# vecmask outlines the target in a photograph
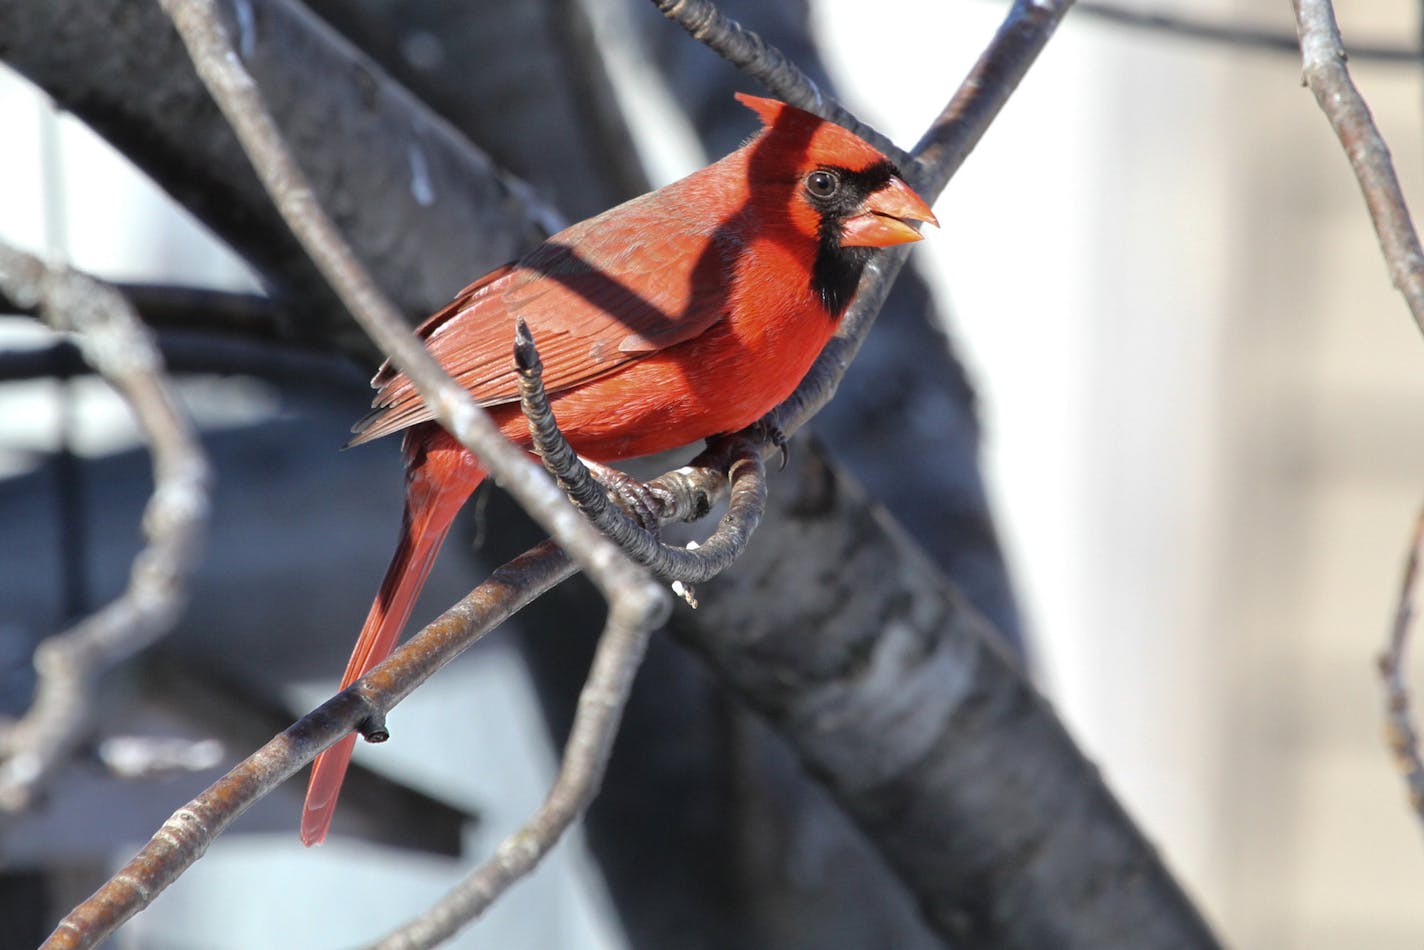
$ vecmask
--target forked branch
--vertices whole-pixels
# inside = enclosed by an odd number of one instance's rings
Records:
[[[28,712],[0,735],[0,814],[23,812],[40,796],[90,728],[90,704],[96,681],[108,669],[167,634],[187,602],[187,582],[201,550],[209,503],[209,469],[187,416],[179,408],[154,340],[123,297],[114,289],[67,268],[46,264],[0,243],[0,292],[20,303],[37,308],[54,328],[74,333],[84,359],[127,401],[153,458],[154,486],[141,523],[148,542],[133,562],[126,590],[114,601],[38,646],[33,660],[38,674],[35,698]]]
[[[1387,146],[1347,69],[1345,51],[1331,0],[1294,0],[1305,81],[1338,136],[1358,181],[1394,285],[1404,297],[1417,326],[1424,333],[1424,255]],[[1424,767],[1404,672],[1406,649],[1416,611],[1421,551],[1424,540],[1424,512],[1416,521],[1388,647],[1377,662],[1386,693],[1386,728],[1389,745],[1404,776],[1412,808],[1424,820]]]

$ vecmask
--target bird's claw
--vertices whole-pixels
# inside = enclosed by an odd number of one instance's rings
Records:
[[[644,530],[655,531],[659,528],[664,504],[663,499],[652,489],[644,483],[617,469],[584,459],[584,464],[609,493],[610,498],[632,516]]]
[[[771,444],[779,450],[779,463],[778,470],[784,470],[789,460],[789,438],[781,428],[763,418],[752,425],[752,434],[760,441]]]

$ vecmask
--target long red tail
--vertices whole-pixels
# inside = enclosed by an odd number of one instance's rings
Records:
[[[400,540],[340,682],[343,690],[388,657],[407,621],[456,513],[487,474],[440,429],[433,440],[424,426],[408,433],[404,442],[407,470],[406,501]],[[301,839],[306,846],[322,843],[327,834],[356,739],[354,732],[319,755],[314,762],[302,816]]]

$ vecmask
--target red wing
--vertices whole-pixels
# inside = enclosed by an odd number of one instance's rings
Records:
[[[698,230],[678,214],[683,210],[651,195],[572,226],[516,264],[503,267],[471,285],[417,330],[436,359],[485,407],[518,401],[518,379],[513,360],[514,320],[521,315],[528,324],[544,364],[544,385],[551,395],[610,372],[632,360],[698,336],[726,313],[730,280],[743,244],[734,231],[713,222]],[[357,424],[355,445],[432,418],[408,379],[386,364],[372,381],[377,390],[373,412]]]

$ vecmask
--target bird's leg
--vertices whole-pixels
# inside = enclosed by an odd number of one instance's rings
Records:
[[[616,469],[579,459],[559,430],[542,383],[542,365],[529,329],[522,319],[517,321],[514,355],[520,378],[521,408],[528,421],[533,447],[576,505],[627,554],[662,579],[678,583],[678,594],[695,606],[691,583],[711,578],[729,565],[743,548],[765,511],[766,490],[760,445],[769,441],[784,448],[786,438],[770,424],[754,431],[760,438],[744,433],[709,440],[708,448],[692,462],[692,468],[705,464],[725,473],[731,483],[729,507],[712,536],[702,545],[670,545],[657,538],[656,527],[680,489],[670,486],[646,485]],[[706,495],[697,494],[704,502],[694,505],[694,512],[680,512],[682,520],[693,520],[707,514]],[[605,485],[619,504],[610,507]],[[678,481],[684,470],[663,476]],[[596,481],[589,465],[599,474]]]
[[[593,479],[558,427],[542,381],[542,362],[527,324],[522,318],[516,320],[514,356],[520,379],[521,408],[528,422],[533,449],[573,502],[590,517],[596,518],[607,505],[607,497]]]
[[[574,503],[597,523],[608,503],[608,491],[619,506],[631,515],[645,531],[656,532],[664,505],[655,492],[621,471],[578,457],[558,428],[542,382],[542,364],[531,334],[523,319],[516,320],[515,361],[520,375],[521,407],[529,423],[533,447]]]

